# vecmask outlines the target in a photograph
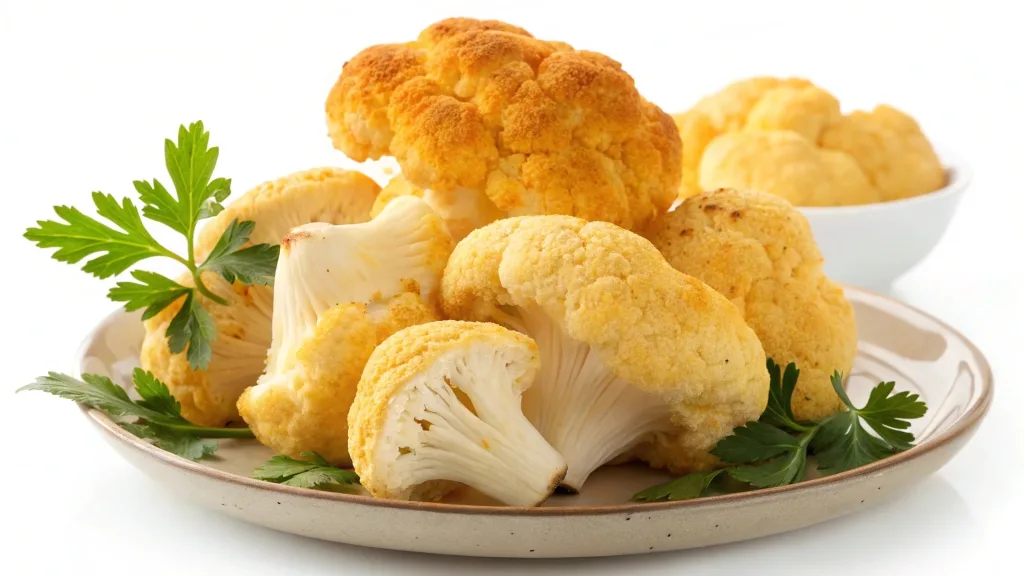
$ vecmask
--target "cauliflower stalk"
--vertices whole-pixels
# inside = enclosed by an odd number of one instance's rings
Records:
[[[386,339],[373,353],[364,370],[348,419],[350,431],[349,446],[355,469],[364,487],[375,496],[394,499],[435,499],[462,483],[506,504],[533,507],[547,499],[566,472],[566,463],[521,413],[521,396],[533,380],[539,365],[537,345],[527,337],[493,324],[444,321],[409,327]]]
[[[639,95],[632,78],[612,59],[598,53],[576,50],[563,43],[538,40],[523,29],[500,22],[455,18],[432,24],[412,42],[371,46],[347,62],[326,101],[327,124],[334,146],[358,162],[393,155],[412,186],[432,193],[423,197],[441,214],[453,213],[453,232],[458,240],[464,232],[504,216],[562,214],[612,222],[627,228],[640,228],[673,203],[681,172],[680,138],[671,117]]]
[[[840,287],[828,279],[822,272],[823,261],[805,217],[788,202],[774,195],[723,189],[688,198],[673,211],[658,218],[645,234],[663,254],[672,266],[705,282],[733,302],[759,337],[767,355],[783,366],[793,361],[802,371],[791,403],[796,417],[803,420],[818,420],[842,409],[843,405],[829,381],[832,371],[850,374],[857,346],[857,333],[853,310]]]
[[[245,388],[252,385],[264,370],[267,350],[271,344],[273,289],[269,287],[227,283],[219,274],[205,273],[202,280],[213,292],[227,299],[227,305],[212,302],[200,293],[195,295],[211,316],[218,335],[212,344],[212,359],[205,370],[192,370],[184,353],[171,354],[164,332],[182,304],[171,305],[144,323],[146,333],[141,352],[141,366],[165,383],[182,407],[182,414],[190,421],[203,426],[222,426],[239,418],[235,403]],[[333,168],[319,168],[293,174],[258,186],[237,199],[203,227],[198,236],[195,250],[198,261],[206,258],[228,225],[236,219],[254,221],[256,225],[249,242],[279,244],[291,228],[315,221],[339,224],[366,222],[370,217],[370,211],[380,189],[374,181],[360,173]],[[191,274],[185,274],[176,280],[187,287],[192,285]]]
[[[308,224],[293,229],[283,242],[275,280],[273,336],[264,375],[238,399],[238,410],[259,440],[279,453],[297,456],[304,451],[316,451],[334,465],[348,464],[346,419],[364,364],[379,343],[401,328],[437,319],[437,292],[440,276],[451,249],[451,241],[440,220],[423,201],[410,197],[394,202],[371,222],[350,225]]]
[[[869,112],[858,111],[844,116],[835,97],[804,79],[753,78],[733,84],[697,103],[690,111],[674,116],[683,142],[683,175],[680,198],[717,188],[748,189],[776,194],[799,206],[832,206],[862,204],[895,200],[931,192],[945,185],[945,171],[928,140],[912,117],[884,104]]]
[[[647,240],[612,224],[562,216],[539,216],[504,219],[473,232],[456,246],[442,278],[442,305],[449,318],[497,322],[531,336],[539,344],[542,368],[536,383],[524,396],[523,412],[569,463],[564,485],[577,491],[595,469],[640,445],[649,446],[641,457],[677,472],[706,468],[715,462],[706,452],[735,426],[758,418],[767,401],[768,378],[762,346],[735,306],[708,286],[673,269]]]

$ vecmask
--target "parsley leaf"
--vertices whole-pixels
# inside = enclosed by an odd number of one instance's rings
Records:
[[[228,282],[240,281],[245,284],[254,285],[271,285],[279,254],[279,246],[263,244],[244,248],[255,226],[255,222],[234,220],[229,225],[200,268],[218,273]]]
[[[759,488],[779,486],[802,481],[806,478],[807,454],[807,446],[814,434],[805,433],[798,438],[793,438],[794,442],[781,456],[758,465],[751,465],[729,468],[727,473],[735,479],[752,485]]]
[[[220,178],[210,181],[219,156],[218,147],[209,148],[209,132],[205,131],[203,123],[199,121],[191,124],[187,129],[183,126],[179,127],[177,144],[169,139],[165,140],[165,160],[168,172],[173,182],[177,197],[175,202],[167,193],[158,204],[146,204],[153,207],[150,212],[160,211],[160,218],[169,219],[173,213],[181,223],[186,224],[186,229],[190,236],[198,220],[214,215],[224,208],[219,204],[230,194],[230,180]]]
[[[659,501],[674,501],[698,498],[705,493],[715,478],[722,473],[725,469],[717,469],[712,471],[691,473],[671,480],[662,484],[653,486],[637,493],[633,496],[633,500],[652,502]]]
[[[180,309],[168,325],[167,331],[169,348],[171,352],[177,354],[187,349],[187,358],[191,366],[207,366],[213,354],[210,344],[213,339],[215,331],[215,326],[211,317],[195,297],[194,293],[189,293]]]
[[[118,423],[122,428],[140,438],[152,441],[154,445],[162,449],[187,459],[196,461],[214,454],[218,447],[216,442],[200,438],[195,435],[175,432],[155,426],[143,423]]]
[[[145,308],[142,319],[146,320],[152,317],[182,297],[191,293],[192,289],[182,285],[160,274],[135,269],[130,275],[140,282],[120,282],[108,292],[108,298],[114,302],[125,302],[125,309],[129,311]]]
[[[64,206],[54,206],[54,211],[64,222],[50,220],[37,222],[38,227],[29,228],[23,236],[41,248],[59,248],[53,255],[53,259],[72,264],[99,253],[104,253],[88,261],[83,267],[84,271],[102,279],[121,273],[139,261],[156,256],[167,256],[172,254],[152,237],[144,227],[136,207],[126,197],[120,205],[112,196],[95,191],[92,196],[98,213],[118,226],[118,230],[84,214],[76,208]]]
[[[767,460],[792,451],[799,448],[799,441],[795,437],[784,431],[759,421],[754,421],[733,430],[733,434],[724,438],[711,450],[711,454],[729,463],[749,463]]]
[[[133,381],[136,391],[142,399],[136,404],[182,423],[188,423],[181,415],[181,407],[179,403],[173,396],[166,385],[155,377],[152,373],[136,368],[133,372]]]
[[[831,378],[831,384],[847,410],[813,422],[803,422],[796,419],[791,409],[791,401],[800,373],[792,362],[783,370],[770,358],[766,363],[770,378],[767,406],[759,420],[734,428],[733,434],[720,440],[710,453],[731,466],[717,471],[708,479],[709,473],[690,474],[647,489],[636,494],[633,499],[652,501],[694,498],[702,495],[712,480],[723,470],[732,478],[758,488],[774,487],[803,481],[806,477],[809,452],[817,457],[817,471],[827,474],[849,470],[878,460],[912,447],[915,437],[908,431],[910,420],[922,417],[928,410],[917,394],[906,392],[894,393],[895,382],[882,382],[873,388],[863,408],[856,408],[844,390],[842,376],[836,371]]]
[[[762,422],[796,431],[808,430],[807,426],[798,422],[791,409],[791,401],[800,372],[794,363],[789,363],[785,368],[785,372],[781,373],[780,366],[769,358],[766,363],[770,378],[768,403],[760,419]]]
[[[354,472],[332,466],[316,452],[302,452],[300,455],[306,460],[295,459],[284,455],[276,455],[253,471],[252,478],[304,488],[328,488],[343,485],[357,484],[360,480]]]
[[[229,178],[212,178],[219,154],[218,148],[209,146],[209,134],[200,121],[178,128],[177,141],[165,140],[164,153],[167,170],[173,184],[173,195],[158,179],[134,181],[134,187],[142,204],[141,212],[128,197],[119,203],[113,196],[99,192],[92,193],[96,214],[111,224],[86,215],[76,208],[61,206],[53,208],[61,221],[40,221],[23,235],[42,248],[58,248],[52,255],[57,260],[73,264],[88,259],[82,270],[100,278],[106,278],[123,273],[142,260],[157,256],[171,258],[188,268],[195,286],[186,286],[156,273],[136,270],[131,273],[136,282],[120,282],[107,293],[111,300],[124,303],[128,311],[144,309],[143,319],[148,319],[185,297],[182,307],[169,325],[166,334],[172,353],[179,353],[188,348],[187,358],[192,369],[206,369],[212,355],[210,345],[216,336],[211,316],[195,295],[196,291],[215,304],[227,305],[228,301],[210,290],[203,282],[201,272],[209,269],[231,282],[270,285],[276,266],[278,247],[266,244],[244,247],[253,232],[253,222],[232,223],[216,244],[214,257],[201,266],[195,262],[194,238],[199,221],[219,213],[231,191]],[[181,256],[158,243],[146,228],[142,217],[165,225],[186,237],[187,253]]]
[[[180,404],[170,393],[166,385],[150,373],[138,368],[133,372],[134,387],[141,400],[134,401],[123,388],[116,384],[108,377],[96,374],[84,374],[81,380],[53,371],[16,391],[20,392],[30,390],[43,391],[102,411],[113,417],[138,419],[130,422],[118,422],[121,427],[139,437],[151,441],[160,448],[193,460],[211,455],[217,448],[216,444],[202,438],[252,438],[254,434],[247,428],[221,428],[196,426],[185,419],[181,414]]]
[[[881,382],[871,392],[863,408],[858,408],[853,405],[842,386],[842,376],[837,372],[831,377],[832,386],[849,410],[831,416],[822,423],[821,437],[812,445],[818,457],[818,469],[824,473],[834,473],[852,469],[913,447],[914,436],[905,430],[911,426],[909,420],[922,417],[926,412],[926,405],[919,400],[919,396],[906,391],[893,394],[895,382]],[[871,434],[865,426],[874,431],[876,435]]]
[[[735,479],[759,487],[777,486],[804,480],[806,467],[807,445],[813,437],[813,432],[808,432],[798,437],[760,421],[755,421],[734,429],[733,435],[725,437],[712,449],[711,453],[728,463],[749,465],[730,468],[728,473]]]
[[[33,390],[43,391],[64,398],[99,409],[113,416],[140,416],[139,408],[129,397],[126,391],[114,383],[107,377],[95,374],[84,374],[81,381],[67,375],[55,372],[50,372],[45,376],[37,377],[33,383],[19,388],[18,392]]]

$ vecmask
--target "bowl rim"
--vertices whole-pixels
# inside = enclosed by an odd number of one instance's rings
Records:
[[[961,195],[970,185],[973,175],[970,165],[958,155],[943,151],[938,155],[947,175],[946,185],[936,190],[924,194],[896,200],[863,204],[839,206],[795,206],[802,212],[809,216],[820,216],[838,214],[849,214],[857,211],[868,212],[900,209],[939,200],[946,197]]]
[[[976,345],[959,331],[929,313],[889,296],[859,287],[844,285],[845,290],[858,293],[863,297],[900,306],[936,324],[960,340],[975,359],[979,368],[980,392],[978,400],[947,429],[908,450],[858,468],[789,485],[679,501],[637,502],[585,506],[531,507],[457,504],[379,499],[371,496],[304,489],[255,479],[227,472],[185,459],[150,444],[126,431],[105,413],[83,405],[78,406],[92,423],[109,436],[111,441],[118,441],[155,459],[165,465],[203,476],[211,480],[230,483],[245,488],[301,498],[311,498],[353,505],[432,512],[441,514],[519,516],[595,516],[613,514],[627,514],[719,505],[740,505],[756,499],[790,496],[799,491],[827,490],[832,486],[860,478],[873,476],[915,460],[964,436],[970,436],[989,411],[994,390],[993,374],[988,360]],[[79,349],[73,374],[79,379],[88,344],[99,330],[125,312],[119,309],[107,315],[85,339]]]

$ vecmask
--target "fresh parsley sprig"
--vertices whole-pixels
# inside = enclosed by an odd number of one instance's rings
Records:
[[[770,389],[767,406],[760,419],[735,428],[733,434],[720,440],[710,453],[732,466],[706,472],[692,473],[646,489],[634,495],[634,499],[642,501],[681,500],[696,498],[706,493],[714,481],[724,472],[734,479],[756,488],[774,487],[804,481],[810,453],[816,456],[817,470],[823,474],[832,474],[860,467],[912,447],[915,437],[908,431],[910,420],[924,416],[927,408],[917,395],[906,391],[894,393],[895,382],[883,382],[874,387],[863,407],[855,407],[843,388],[842,377],[837,371],[831,377],[832,386],[847,409],[815,422],[804,422],[797,419],[791,410],[791,400],[800,373],[792,362],[783,370],[769,358]]]
[[[305,488],[335,489],[349,485],[358,484],[360,478],[354,472],[332,466],[322,456],[315,452],[309,451],[300,454],[305,460],[296,459],[283,455],[276,455],[253,471],[253,478],[286,485]]]
[[[196,426],[181,416],[181,406],[170,392],[166,385],[149,372],[136,368],[133,372],[133,383],[140,400],[133,400],[124,389],[107,377],[95,374],[83,374],[81,380],[54,371],[38,378],[31,384],[19,388],[18,392],[30,390],[42,391],[92,407],[118,418],[136,418],[134,421],[119,422],[120,426],[138,437],[152,441],[158,447],[191,460],[198,460],[214,453],[218,445],[207,438],[252,438],[254,434],[247,428],[224,428]]]
[[[230,194],[231,179],[212,177],[220,149],[209,146],[209,134],[200,122],[178,128],[177,142],[165,140],[165,163],[175,191],[173,195],[158,180],[133,182],[142,205],[141,212],[129,198],[118,201],[111,195],[95,191],[92,196],[97,214],[109,224],[86,215],[76,208],[65,206],[53,207],[61,221],[45,220],[27,230],[24,236],[42,248],[58,248],[53,254],[54,259],[72,264],[88,259],[81,269],[103,280],[122,273],[143,260],[155,257],[170,258],[185,266],[191,274],[193,286],[186,286],[155,272],[135,270],[131,274],[135,281],[122,281],[109,291],[108,298],[123,303],[127,311],[144,309],[143,319],[148,319],[183,298],[182,306],[169,324],[166,333],[171,353],[186,351],[188,362],[195,369],[206,368],[211,358],[210,344],[216,336],[212,318],[196,296],[196,291],[216,304],[227,305],[227,300],[212,291],[201,278],[204,271],[218,274],[228,281],[254,285],[272,284],[279,246],[263,244],[246,247],[255,223],[234,221],[227,227],[212,250],[201,263],[197,261],[194,246],[195,234],[199,221],[223,211],[222,203]],[[145,227],[143,218],[163,224],[186,237],[187,251],[183,257],[160,244]]]

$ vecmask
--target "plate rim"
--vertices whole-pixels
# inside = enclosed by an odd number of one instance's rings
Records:
[[[115,439],[168,465],[218,481],[272,493],[356,505],[448,514],[544,517],[591,516],[696,508],[710,506],[738,504],[841,484],[899,466],[922,457],[972,432],[979,425],[990,409],[994,392],[994,379],[990,364],[979,348],[961,332],[928,312],[889,296],[865,288],[843,285],[845,290],[903,307],[939,325],[964,343],[977,362],[981,378],[980,399],[951,426],[934,437],[903,452],[851,470],[783,486],[678,501],[638,502],[630,501],[620,504],[577,506],[535,507],[456,504],[437,502],[390,500],[361,495],[307,489],[278,484],[230,473],[188,460],[161,449],[131,434],[119,426],[105,413],[84,405],[79,405],[80,410],[101,430]],[[86,337],[76,355],[74,375],[80,379],[85,352],[96,333],[124,310],[119,308],[105,316]]]

